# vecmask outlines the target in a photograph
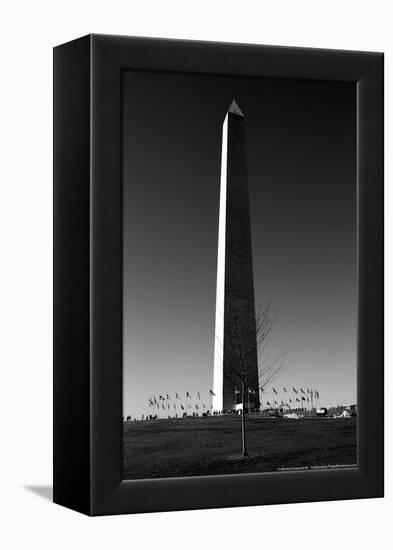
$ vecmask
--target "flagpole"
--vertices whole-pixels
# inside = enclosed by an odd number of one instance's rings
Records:
[[[210,398],[211,402],[211,406],[210,408],[211,412],[211,415],[213,415],[213,394],[214,392],[210,389],[209,388],[209,393],[211,400]]]

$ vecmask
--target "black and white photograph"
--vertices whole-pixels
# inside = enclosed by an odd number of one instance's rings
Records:
[[[113,550],[125,548],[148,550],[256,549],[349,550],[388,549],[393,501],[391,396],[392,330],[393,228],[391,178],[393,55],[392,10],[387,0],[341,2],[226,0],[66,1],[24,0],[2,5],[1,164],[1,367],[1,548],[8,550]]]
[[[357,467],[357,167],[356,84],[347,82],[126,70],[122,80],[123,144],[123,480]]]

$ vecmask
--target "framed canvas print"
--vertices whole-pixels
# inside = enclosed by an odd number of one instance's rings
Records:
[[[90,35],[54,49],[54,501],[81,512],[95,515],[375,497],[383,496],[383,54],[375,53]]]

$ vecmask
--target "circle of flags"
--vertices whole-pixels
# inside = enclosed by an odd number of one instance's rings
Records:
[[[188,390],[183,395],[176,392],[173,397],[168,393],[161,393],[148,398],[147,405],[147,415],[142,415],[142,419],[176,418],[188,416],[210,415],[213,411],[212,397],[216,395],[213,390],[209,389],[208,395],[203,400],[199,390],[192,395]],[[294,387],[282,386],[281,388],[272,386],[270,389],[263,387],[260,388],[260,397],[261,409],[268,407],[273,408],[286,407],[290,409],[300,409],[304,410],[317,408],[319,405],[320,395],[319,390],[312,388]],[[248,387],[247,395],[251,396],[256,394],[256,390]],[[236,387],[235,389],[235,394],[242,394]]]

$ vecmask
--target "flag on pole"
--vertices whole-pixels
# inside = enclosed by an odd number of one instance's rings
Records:
[[[169,395],[167,393],[166,395],[166,399],[169,400],[171,399]]]
[[[241,392],[235,388],[235,394],[240,394]]]
[[[164,398],[160,393],[159,398],[159,400],[163,400],[164,402]]]
[[[293,392],[296,394],[298,394],[298,392],[293,386]]]
[[[181,409],[184,410],[184,407],[181,403]]]
[[[283,386],[283,390],[286,394],[287,393],[287,389],[284,387]]]
[[[300,401],[297,397],[296,400],[296,401],[300,403]]]
[[[180,397],[178,393],[176,393],[176,398],[179,399]]]
[[[217,395],[213,392],[214,391],[210,389],[209,391],[210,395],[216,396],[214,395]]]
[[[305,394],[304,390],[302,389],[304,388],[299,388],[301,389],[301,393]]]
[[[270,406],[271,406],[270,402],[268,401],[267,400],[267,405]]]
[[[199,391],[197,392],[198,400],[200,400],[200,392]]]
[[[272,390],[273,389],[274,394],[276,394],[277,396],[277,392],[275,388],[273,386]]]
[[[191,396],[189,392],[186,392],[186,397],[192,398],[191,397]]]

